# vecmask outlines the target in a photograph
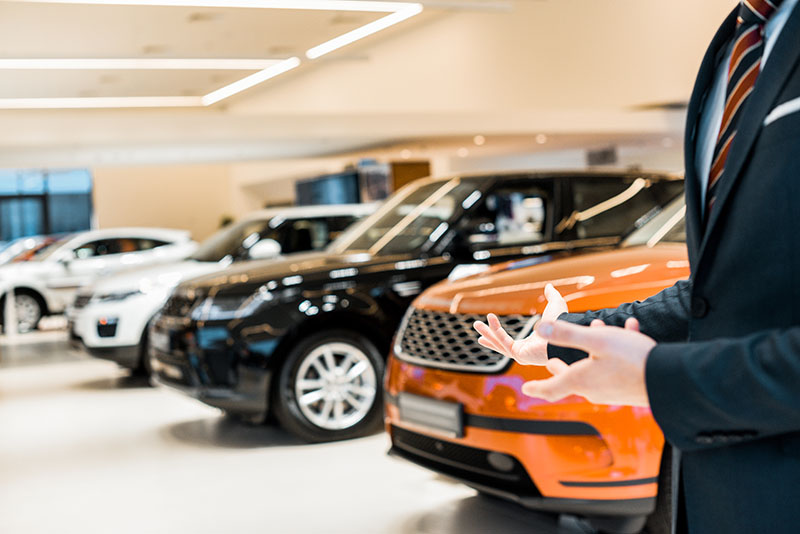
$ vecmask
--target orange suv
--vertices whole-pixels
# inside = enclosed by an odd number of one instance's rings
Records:
[[[471,323],[494,311],[509,332],[520,338],[529,334],[547,302],[542,291],[549,281],[563,294],[573,312],[617,306],[625,302],[645,299],[689,275],[683,223],[684,205],[680,198],[628,237],[618,250],[581,255],[528,267],[526,260],[499,265],[486,272],[456,281],[443,281],[417,297],[397,332],[386,374],[385,423],[393,444],[390,453],[461,481],[481,492],[513,500],[534,509],[590,516],[603,531],[638,532],[648,520],[669,512],[656,503],[664,438],[648,409],[622,406],[594,405],[575,395],[554,404],[521,394],[522,383],[550,376],[544,367],[522,366],[479,345]]]

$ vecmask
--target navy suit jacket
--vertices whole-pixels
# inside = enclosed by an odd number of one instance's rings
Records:
[[[688,108],[685,149],[686,165],[687,242],[692,276],[647,300],[587,314],[567,314],[559,318],[586,325],[595,317],[619,327],[631,315],[640,321],[642,331],[660,342],[648,355],[646,381],[652,411],[667,440],[682,452],[681,474],[683,501],[691,534],[800,533],[800,63],[800,7],[786,23],[746,105],[718,190],[717,200],[707,226],[702,225],[700,183],[695,172],[696,131],[715,72],[734,33],[736,10],[725,20],[705,55]],[[550,346],[549,355],[574,360],[578,352]]]

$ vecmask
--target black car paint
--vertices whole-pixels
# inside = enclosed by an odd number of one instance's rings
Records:
[[[291,260],[250,262],[232,266],[224,272],[183,282],[154,321],[150,332],[168,336],[169,347],[151,347],[156,381],[174,387],[212,406],[253,419],[262,419],[268,415],[271,381],[291,347],[310,333],[339,329],[355,331],[369,338],[383,354],[388,354],[392,337],[413,297],[432,284],[445,278],[457,263],[495,263],[527,256],[560,256],[574,250],[614,246],[620,236],[587,240],[571,240],[569,235],[553,235],[556,222],[572,212],[572,197],[563,177],[586,177],[580,173],[546,173],[485,177],[474,181],[484,196],[494,188],[525,180],[541,180],[553,194],[548,203],[545,238],[541,244],[498,249],[477,261],[459,243],[459,231],[463,230],[465,210],[457,209],[446,232],[436,241],[419,250],[391,256],[342,255],[323,252],[296,255]],[[208,297],[252,295],[259,290],[268,292],[271,298],[249,317],[216,321],[190,319],[187,314]],[[608,172],[604,176],[663,178],[674,179],[665,175]],[[168,309],[176,298],[192,302],[177,313]]]

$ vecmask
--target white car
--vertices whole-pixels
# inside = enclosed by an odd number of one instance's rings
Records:
[[[29,261],[0,265],[0,287],[4,291],[3,306],[6,292],[14,287],[18,332],[34,330],[42,316],[62,313],[74,299],[77,289],[98,277],[134,267],[174,261],[187,257],[198,247],[187,231],[155,228],[116,228],[114,229],[92,230],[67,236],[43,249]]]
[[[147,325],[161,308],[176,285],[186,279],[223,270],[234,261],[276,258],[284,254],[322,249],[349,225],[377,208],[376,204],[354,204],[288,208],[265,210],[253,213],[236,223],[219,231],[202,243],[194,254],[184,261],[104,278],[81,290],[68,313],[70,333],[74,345],[82,347],[94,356],[114,361],[124,367],[149,373],[148,358],[143,358],[147,349]]]

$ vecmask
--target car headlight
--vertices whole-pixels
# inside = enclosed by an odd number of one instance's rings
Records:
[[[207,297],[200,305],[194,307],[191,313],[192,320],[229,320],[241,318],[249,316],[256,312],[264,303],[272,301],[275,296],[263,286],[250,295],[219,295],[211,297]]]
[[[139,289],[135,290],[121,291],[103,294],[95,295],[92,298],[93,301],[98,302],[114,302],[123,301],[129,298],[139,295],[144,293]]]

